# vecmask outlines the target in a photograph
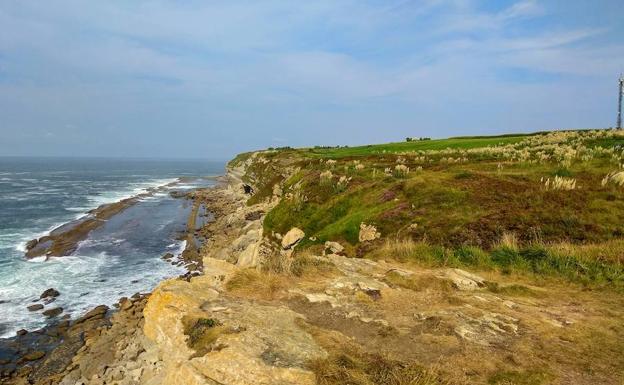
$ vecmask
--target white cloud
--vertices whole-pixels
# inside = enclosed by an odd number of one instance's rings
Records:
[[[450,103],[461,105],[465,113],[472,106],[519,106],[535,111],[543,107],[535,102],[543,95],[560,95],[562,108],[573,108],[574,96],[561,96],[559,90],[575,90],[579,83],[565,76],[584,76],[604,84],[606,76],[624,61],[624,46],[618,43],[594,44],[597,39],[612,33],[608,26],[553,27],[545,21],[540,28],[522,25],[531,19],[550,17],[547,3],[521,0],[501,10],[483,10],[484,3],[473,0],[444,0],[376,2],[322,0],[310,2],[277,1],[251,2],[106,1],[90,3],[88,7],[78,0],[45,3],[26,1],[0,4],[0,109],[14,111],[14,124],[36,127],[43,122],[75,122],[78,127],[96,126],[117,127],[113,131],[145,124],[166,124],[181,117],[191,126],[204,127],[216,135],[233,127],[248,132],[260,128],[272,132],[263,138],[289,138],[278,128],[305,121],[330,121],[329,115],[346,127],[369,125],[387,118],[398,120],[405,128],[411,119],[427,125],[477,125],[491,118],[473,115],[469,121],[456,121],[453,113],[443,112]],[[501,71],[518,68],[562,77],[548,84],[513,84],[496,76]],[[336,115],[339,109],[359,111],[359,115]]]

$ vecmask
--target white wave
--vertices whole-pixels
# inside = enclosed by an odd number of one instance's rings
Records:
[[[101,194],[89,197],[87,199],[95,204],[99,207],[100,205],[114,203],[125,199],[134,197],[140,194],[145,193],[150,189],[163,187],[171,183],[178,181],[178,178],[172,178],[168,179],[154,179],[149,181],[133,183],[129,185],[126,189],[115,191],[111,191]]]
[[[187,243],[187,241],[185,240],[181,240],[183,241],[180,241],[178,249],[176,253],[173,253],[179,257],[180,256],[181,256],[186,247]]]
[[[91,208],[87,206],[82,206],[84,207],[66,207],[65,210],[73,212],[79,212],[84,213],[90,210]]]
[[[73,207],[65,208],[67,210],[79,213],[70,219],[76,220],[88,215],[87,212],[104,204],[114,203],[124,199],[133,197],[146,192],[151,188],[159,188],[180,180],[177,178],[169,178],[167,179],[153,179],[149,181],[133,183],[127,188],[123,190],[113,191],[103,194],[86,198],[91,202],[93,202],[93,206]],[[30,240],[39,238],[48,235],[51,231],[68,222],[68,221],[55,223],[43,231],[34,231],[25,233],[14,246],[15,250],[22,253],[26,252],[26,245]],[[14,200],[28,200],[27,196],[22,197]],[[79,209],[85,209],[80,212]]]
[[[47,261],[47,257],[45,256],[38,256],[40,257],[35,257],[28,259],[27,258],[27,262],[32,263],[46,262]]]
[[[52,231],[68,222],[65,221],[63,222],[58,222],[49,226],[46,230],[42,231],[25,231],[14,246],[15,250],[22,253],[27,253],[26,244],[33,239],[38,239],[44,236],[49,235]]]
[[[12,326],[1,337],[8,337],[14,335],[16,330],[23,328],[31,330],[45,326],[46,320],[40,312],[28,312],[25,307],[33,302],[46,289],[52,287],[60,291],[61,295],[56,300],[53,306],[63,307],[65,313],[76,317],[97,305],[103,304],[111,306],[122,296],[130,296],[136,292],[144,292],[152,290],[159,282],[170,277],[174,277],[184,272],[184,268],[166,263],[157,257],[149,258],[141,264],[126,266],[127,258],[102,252],[94,255],[77,255],[65,257],[51,258],[45,263],[36,263],[36,261],[18,261],[11,273],[0,272],[0,297],[10,301],[0,305],[3,321]]]

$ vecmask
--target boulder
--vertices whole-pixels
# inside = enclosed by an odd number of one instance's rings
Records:
[[[324,247],[325,245],[325,250],[330,252],[332,254],[338,254],[344,251],[344,248],[340,243],[331,241],[326,241]]]
[[[166,260],[170,260],[174,258],[174,254],[170,253],[165,253],[167,254],[163,255],[162,259]]]
[[[28,334],[28,331],[24,329],[21,329],[16,332],[16,335],[21,336]]]
[[[362,222],[360,225],[359,237],[359,241],[362,242],[372,241],[380,237],[381,235],[377,230],[375,226],[371,225],[368,225]]]
[[[483,278],[471,273],[465,271],[460,269],[448,269],[444,271],[444,276],[453,282],[453,286],[459,290],[468,291],[477,289],[485,285]]]
[[[50,298],[57,297],[60,295],[60,292],[57,290],[53,288],[50,288],[46,290],[41,294],[40,299]]]
[[[41,304],[32,304],[34,305],[27,306],[27,309],[32,312],[33,311],[37,311],[42,309],[45,307]]]
[[[283,236],[281,243],[283,249],[286,250],[293,248],[305,235],[305,234],[301,229],[294,227]]]
[[[55,317],[59,315],[63,312],[63,308],[59,307],[55,307],[57,308],[54,308],[43,311],[43,315],[49,318],[51,318]]]
[[[175,280],[164,281],[155,289],[144,310],[144,335],[157,347],[162,358],[162,385],[193,384],[213,384],[261,385],[288,384],[312,385],[316,383],[314,373],[308,368],[309,362],[325,358],[327,354],[309,333],[300,326],[302,316],[284,306],[274,306],[261,304],[254,301],[231,301],[210,288],[213,282],[211,273],[193,280],[189,283]],[[184,324],[200,318],[218,320],[223,331],[216,335],[216,339],[207,345],[189,346],[188,331]],[[221,275],[233,270],[229,267]]]

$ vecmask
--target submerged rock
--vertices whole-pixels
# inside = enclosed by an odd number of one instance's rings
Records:
[[[60,292],[57,290],[53,288],[50,288],[46,290],[41,294],[40,299],[52,298],[57,297],[60,295]]]
[[[61,307],[57,307],[55,308],[49,309],[42,312],[42,314],[49,318],[51,318],[55,317],[59,315],[63,312],[63,308]]]
[[[23,360],[28,361],[34,361],[40,359],[45,356],[45,352],[40,350],[38,350],[25,354],[22,358]]]
[[[42,309],[45,307],[41,304],[32,304],[34,305],[27,306],[27,309],[32,312],[33,311],[37,311]]]

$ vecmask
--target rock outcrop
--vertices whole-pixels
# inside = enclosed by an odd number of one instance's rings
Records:
[[[314,376],[306,367],[306,363],[326,354],[306,331],[298,326],[297,321],[302,316],[283,306],[263,305],[255,302],[230,298],[222,292],[223,283],[236,269],[227,262],[205,259],[205,276],[195,278],[188,282],[173,280],[162,283],[153,293],[145,310],[145,335],[157,345],[163,357],[163,385],[172,384],[314,384]],[[189,346],[189,331],[200,320],[212,320],[217,331],[215,336],[203,345]]]
[[[284,250],[288,250],[291,249],[305,237],[305,233],[300,229],[295,227],[290,230],[282,237],[281,241],[281,245]]]

